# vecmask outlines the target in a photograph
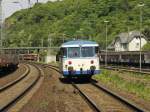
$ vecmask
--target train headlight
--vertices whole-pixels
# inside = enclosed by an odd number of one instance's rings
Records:
[[[73,71],[73,67],[71,66],[69,66],[68,69],[68,71]]]
[[[95,70],[97,68],[94,66],[90,66],[90,70]]]

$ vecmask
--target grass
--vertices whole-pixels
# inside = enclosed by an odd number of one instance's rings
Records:
[[[150,82],[150,75],[148,74],[135,73],[131,72],[122,72],[128,74],[131,76],[144,79],[147,80],[149,80]]]
[[[51,61],[53,62],[47,63],[53,65],[54,66],[58,66],[60,64],[57,62]]]
[[[150,89],[149,85],[148,87],[146,83],[137,81],[135,80],[136,81],[130,80],[126,80],[121,77],[120,77],[116,74],[114,73],[116,72],[112,72],[108,70],[104,70],[103,68],[102,73],[102,74],[95,76],[93,77],[96,78],[98,80],[99,80],[104,83],[114,87],[115,88],[120,89],[118,90],[123,90],[123,91],[131,93],[136,95],[146,100],[150,101]],[[138,77],[137,74],[134,74],[134,76],[132,72],[132,76]],[[141,77],[143,76],[138,75]],[[124,75],[126,74],[121,74]]]
[[[137,82],[138,80],[138,83],[143,83],[148,86],[150,85],[150,75],[146,74],[135,73],[131,72],[119,71],[112,71],[111,69],[111,73],[112,75],[116,74],[120,77],[124,79],[129,82],[134,81],[132,82]]]

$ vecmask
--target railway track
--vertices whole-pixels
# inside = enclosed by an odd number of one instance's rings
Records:
[[[111,92],[107,89],[101,86],[100,86],[93,82],[91,82],[88,84],[75,84],[73,81],[72,83],[73,87],[78,90],[80,94],[88,103],[92,107],[94,111],[99,112],[105,112],[109,111],[108,112],[112,111],[131,112],[135,111],[138,112],[145,112],[147,111],[138,106],[132,103],[120,96],[115,93]],[[95,94],[96,92],[96,96]]]
[[[8,88],[12,86],[18,82],[20,81],[27,76],[30,71],[29,66],[25,65],[24,65],[26,69],[26,71],[17,78],[15,80],[11,81],[0,87],[0,92],[1,92]],[[12,75],[14,75],[13,73]]]
[[[130,111],[133,112],[133,111],[138,112],[148,112],[148,111],[139,106],[128,100],[119,95],[104,87],[103,86],[96,83],[95,80],[90,80],[89,83],[82,84],[74,82],[72,79],[70,83],[72,84],[72,85],[79,93],[90,106],[94,111],[99,112],[113,111],[130,112]],[[45,67],[50,67],[48,68],[54,69],[58,72],[60,73],[60,71],[58,71],[58,67],[49,65],[45,65]]]
[[[130,72],[139,73],[146,74],[150,74],[150,69],[142,69],[141,73],[139,69],[140,68],[135,68],[131,67],[133,68],[125,67],[111,66],[106,67],[104,66],[100,66],[103,68],[111,70],[118,70]],[[43,66],[48,67],[50,66],[54,68],[57,68],[57,70],[60,69],[56,66],[44,64]]]
[[[13,105],[22,98],[25,94],[29,92],[34,85],[39,81],[41,75],[41,71],[38,66],[32,65],[28,65],[28,69],[29,69],[27,73],[24,74],[26,75],[21,75],[23,76],[19,78],[15,81],[14,81],[7,85],[2,88],[0,94],[0,112],[6,111]]]
[[[144,74],[148,74],[149,76],[150,72],[150,69],[142,69],[141,72],[139,68],[129,67],[125,67],[111,66],[106,67],[104,66],[100,66],[103,68],[111,70],[117,70],[131,72]]]

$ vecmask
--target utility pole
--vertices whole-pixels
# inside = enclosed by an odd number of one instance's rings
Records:
[[[106,49],[105,54],[105,68],[107,65],[107,52],[108,54],[107,49],[108,51],[107,47],[108,35],[108,27],[107,29],[108,25],[108,22],[110,21],[105,20],[104,22],[106,25],[106,32],[105,30],[106,35],[106,39],[105,42],[106,40],[105,45],[106,43],[105,47],[106,45],[105,51]]]
[[[31,2],[32,1],[28,0],[28,8],[32,7],[31,6]]]
[[[3,45],[3,40],[2,42],[3,38],[3,23],[2,10],[2,0],[0,0],[0,31],[1,29],[0,33],[1,31],[0,40],[0,46],[2,49]]]
[[[66,35],[67,34],[63,34],[63,44],[65,42],[65,38],[67,37],[65,37]]]
[[[50,38],[48,38],[48,47],[49,47],[53,46],[51,44],[52,39]]]
[[[43,47],[44,43],[44,41],[45,40],[41,39],[41,47]]]
[[[142,60],[141,49],[141,45],[142,31],[142,24],[143,20],[142,15],[143,15],[142,11],[142,7],[145,5],[142,3],[138,4],[138,5],[140,8],[140,63],[139,61],[140,67],[140,71],[141,73],[142,64]]]
[[[52,47],[52,43],[51,45],[52,42],[52,39],[50,37],[50,47]]]
[[[48,57],[51,53],[51,48],[52,44],[51,46],[51,40],[52,40],[50,36],[50,33],[48,36],[48,44],[47,55]]]
[[[38,2],[38,0],[37,0],[37,4]]]
[[[47,39],[48,43],[48,47],[51,47],[52,45],[51,41],[52,43],[51,34],[48,35],[48,41]]]

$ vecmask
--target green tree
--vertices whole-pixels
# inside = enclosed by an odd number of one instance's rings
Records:
[[[98,42],[102,48],[105,48],[105,25],[104,20],[109,20],[108,31],[108,43],[110,43],[119,33],[134,30],[138,30],[140,25],[139,24],[139,9],[137,5],[140,1],[132,0],[134,1],[128,0],[64,0],[62,1],[50,2],[50,1],[45,4],[40,3],[36,4],[30,9],[23,9],[13,14],[11,17],[7,18],[5,22],[7,39],[8,46],[41,46],[41,40],[43,39],[44,46],[48,46],[48,41],[49,34],[53,34],[52,38],[54,41],[52,45],[55,46],[59,46],[62,42],[63,37],[70,38],[74,38],[89,39],[94,40]],[[149,39],[150,35],[150,18],[149,20],[150,14],[150,4],[149,0],[144,0],[145,5],[143,9],[143,32],[145,36]]]

